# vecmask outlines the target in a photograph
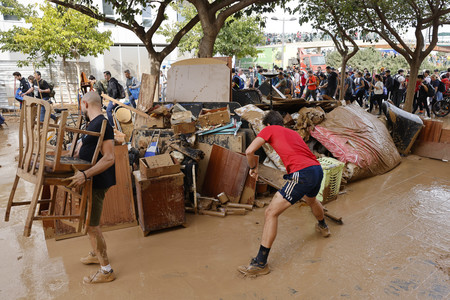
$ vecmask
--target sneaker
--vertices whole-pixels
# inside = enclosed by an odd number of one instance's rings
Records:
[[[80,258],[80,262],[86,265],[93,264],[98,264],[100,263],[97,257],[94,252],[89,252],[89,253],[86,257]]]
[[[84,283],[90,284],[97,283],[101,283],[110,282],[116,279],[115,275],[112,269],[108,272],[105,272],[101,269],[100,268],[97,272],[89,276],[83,278]]]
[[[329,229],[328,226],[323,227],[321,226],[317,223],[316,222],[316,227],[315,227],[317,232],[320,232],[323,237],[329,237],[330,235],[331,234]]]
[[[243,265],[238,267],[238,271],[246,276],[255,277],[259,275],[265,275],[271,272],[270,271],[270,270],[267,263],[263,266],[261,266],[257,263],[255,258],[253,258],[251,262],[248,266]]]

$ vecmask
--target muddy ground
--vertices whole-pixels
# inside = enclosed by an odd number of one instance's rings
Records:
[[[237,266],[248,262],[258,249],[263,223],[264,209],[257,209],[245,216],[229,216],[223,219],[209,216],[187,215],[187,227],[163,231],[144,237],[139,226],[105,233],[111,264],[117,275],[117,281],[100,285],[86,285],[82,283],[83,276],[95,271],[97,267],[82,265],[78,259],[88,253],[89,245],[86,237],[57,241],[45,241],[41,222],[34,222],[31,238],[22,236],[27,207],[13,207],[10,222],[4,223],[3,218],[16,166],[14,159],[17,152],[17,126],[10,122],[10,128],[0,129],[0,299],[106,299],[450,299],[450,169],[448,163],[412,155],[403,159],[401,165],[384,175],[349,184],[346,193],[327,206],[332,213],[343,217],[345,225],[338,225],[328,221],[332,234],[331,238],[324,239],[314,231],[315,220],[308,207],[294,206],[286,211],[280,218],[278,237],[270,253],[269,262],[272,272],[268,275],[257,279],[242,278],[236,270]],[[16,193],[16,200],[26,200],[32,190],[32,185],[21,182]]]

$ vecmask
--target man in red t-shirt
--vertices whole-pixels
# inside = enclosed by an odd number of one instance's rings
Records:
[[[313,99],[315,102],[317,99],[317,91],[318,81],[316,77],[310,69],[308,72],[308,78],[306,84],[307,86],[305,96],[305,100],[309,101],[308,100],[311,95]]]
[[[266,126],[249,146],[246,151],[247,160],[250,167],[250,175],[255,178],[258,175],[256,151],[266,142],[270,144],[278,154],[286,167],[288,174],[283,177],[286,181],[285,185],[276,193],[265,212],[265,222],[259,251],[256,257],[252,259],[248,266],[240,266],[238,269],[242,274],[254,276],[268,274],[270,271],[267,262],[268,254],[277,234],[278,216],[288,208],[303,198],[311,208],[314,215],[318,221],[316,228],[324,237],[328,237],[330,233],[329,229],[324,220],[324,213],[322,205],[317,201],[316,196],[320,189],[323,176],[323,172],[319,162],[298,133],[290,129],[283,127],[283,117],[277,112],[271,111],[264,117],[263,124]]]

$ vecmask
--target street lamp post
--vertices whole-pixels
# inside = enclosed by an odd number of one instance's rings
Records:
[[[277,21],[282,21],[282,64],[281,66],[284,71],[284,60],[285,42],[285,21],[294,21],[298,18],[294,17],[288,18],[289,19],[284,18],[280,19],[275,16],[274,16],[270,19]]]

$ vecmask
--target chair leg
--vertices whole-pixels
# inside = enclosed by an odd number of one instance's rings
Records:
[[[31,201],[24,229],[24,234],[25,238],[30,236],[32,224],[34,219],[39,197],[42,189],[42,182],[38,181],[36,184]]]
[[[56,184],[55,186],[54,184],[53,188],[49,210],[49,215],[54,215],[55,213],[56,198],[58,189]]]
[[[86,196],[86,207],[85,211],[86,211],[84,222],[83,221],[84,226],[83,230],[83,234],[87,234],[87,229],[88,229],[91,217],[92,207],[92,182],[90,179],[89,181],[85,186],[86,190],[85,192]]]
[[[16,175],[15,178],[10,194],[5,214],[5,222],[8,222],[9,220],[10,212],[12,205],[15,193],[20,177]]]

